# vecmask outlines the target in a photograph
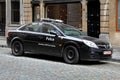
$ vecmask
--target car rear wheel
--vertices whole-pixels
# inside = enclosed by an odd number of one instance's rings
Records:
[[[24,54],[23,47],[22,43],[19,41],[14,41],[11,48],[12,50],[12,54],[16,56],[22,56]]]
[[[63,53],[63,57],[65,62],[70,64],[74,64],[79,62],[79,54],[77,48],[73,46],[68,46],[66,47],[65,48]]]

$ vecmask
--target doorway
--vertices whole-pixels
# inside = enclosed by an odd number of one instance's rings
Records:
[[[5,2],[0,2],[0,36],[4,36],[5,34],[5,29],[6,19],[5,21],[6,17],[5,18],[6,13]]]
[[[79,29],[81,29],[82,19],[82,4],[78,2],[74,3],[64,3],[58,4],[60,3],[56,4],[58,3],[52,4],[46,4],[46,8],[45,6],[46,10],[45,9],[46,13],[45,11],[46,14],[46,17],[49,18],[55,19],[59,19],[63,20],[64,23],[67,24],[71,25]]]
[[[87,12],[88,10],[87,16],[87,20],[88,18],[87,23],[87,32],[88,36],[90,36],[94,37],[99,38],[100,32],[100,1],[98,0],[88,0],[87,7]]]
[[[47,6],[47,17],[49,18],[56,19],[60,19],[64,21],[65,24],[67,21],[67,5],[65,4],[50,4],[48,5]]]

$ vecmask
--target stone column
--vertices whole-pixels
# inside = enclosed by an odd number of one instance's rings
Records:
[[[11,23],[11,0],[6,0],[6,21],[5,34],[6,38],[7,37],[8,27]]]
[[[87,32],[87,1],[85,0],[83,0],[81,1],[82,5],[82,30],[86,32]]]
[[[44,2],[43,1],[45,0],[40,0],[40,16],[41,18],[40,21],[43,17],[44,19]]]
[[[23,6],[22,4],[23,8],[23,24],[29,23],[32,22],[32,13],[31,0],[23,0]]]
[[[20,0],[20,25],[24,24],[23,23],[23,16],[24,18],[23,14],[23,10],[24,12],[23,7],[23,0]]]

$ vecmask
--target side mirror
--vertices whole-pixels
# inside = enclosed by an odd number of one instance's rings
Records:
[[[57,36],[58,36],[56,32],[54,31],[50,31],[50,34]]]

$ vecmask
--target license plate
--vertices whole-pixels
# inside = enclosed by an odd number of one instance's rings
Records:
[[[111,55],[112,54],[111,51],[104,51],[104,55]]]

